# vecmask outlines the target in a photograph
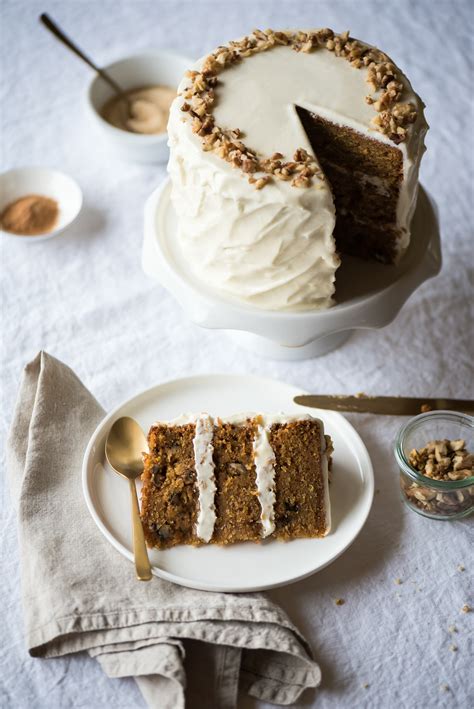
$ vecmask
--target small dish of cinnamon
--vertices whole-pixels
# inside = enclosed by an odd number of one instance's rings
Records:
[[[58,171],[39,167],[24,167],[10,170],[0,175],[0,226],[2,238],[20,238],[26,243],[38,242],[57,235],[72,223],[78,215],[82,205],[82,193],[76,182],[67,175]]]

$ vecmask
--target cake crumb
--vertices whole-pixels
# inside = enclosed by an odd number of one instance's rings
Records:
[[[461,612],[466,613],[468,613],[472,611],[472,609],[468,604],[464,604],[462,608],[461,607]]]
[[[458,631],[457,627],[454,625],[450,625],[448,628],[448,632],[452,634],[455,633],[459,632]]]
[[[440,691],[445,692],[449,692],[450,690],[449,686],[445,683],[440,685]]]
[[[457,570],[461,572],[465,571],[465,568],[463,564],[459,564],[457,568],[459,569]]]
[[[345,604],[345,600],[341,598],[337,598],[336,600],[335,598],[335,604],[339,606],[343,605]]]
[[[458,648],[457,645],[453,644],[450,644],[449,649],[449,650],[453,652],[457,652]]]
[[[400,578],[396,578],[394,581],[395,584],[400,585],[403,583],[401,579]]]
[[[362,684],[362,686],[364,689],[368,689],[370,686],[371,685],[367,682],[366,682]]]

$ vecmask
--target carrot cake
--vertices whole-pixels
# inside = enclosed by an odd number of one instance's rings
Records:
[[[268,537],[285,540],[304,537],[323,537],[330,531],[330,509],[328,489],[328,467],[331,458],[332,446],[320,420],[307,415],[282,415],[244,414],[226,418],[213,418],[207,414],[182,416],[169,422],[157,422],[151,427],[148,437],[149,453],[145,455],[141,504],[141,514],[147,545],[162,549],[181,544],[198,545],[208,543],[227,544],[244,541],[259,541]]]
[[[298,310],[327,308],[334,303],[336,270],[345,254],[396,264],[409,245],[411,221],[416,204],[419,166],[424,150],[424,137],[428,127],[423,115],[423,104],[404,74],[385,53],[344,33],[323,29],[310,31],[255,31],[250,35],[222,46],[196,63],[182,80],[169,117],[171,197],[178,219],[178,246],[196,279],[226,297],[268,310]]]

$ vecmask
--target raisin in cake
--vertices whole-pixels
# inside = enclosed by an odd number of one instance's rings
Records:
[[[427,127],[422,102],[403,73],[384,52],[349,36],[324,29],[311,31],[254,31],[251,35],[220,47],[196,64],[184,78],[171,109],[169,123],[171,197],[178,219],[177,242],[183,258],[199,281],[223,295],[263,309],[278,310],[322,309],[332,305],[340,253],[395,264],[407,249],[410,239],[410,225],[416,204],[419,170]]]
[[[206,414],[181,416],[171,422],[158,422],[151,427],[148,437],[149,451],[145,456],[141,505],[141,515],[147,542],[150,547],[166,548],[179,544],[198,544],[209,543],[226,544],[243,541],[257,541],[269,537],[286,540],[301,537],[323,537],[330,531],[330,509],[328,489],[328,466],[332,449],[329,437],[324,436],[323,422],[308,415],[275,415],[249,414],[214,419]]]

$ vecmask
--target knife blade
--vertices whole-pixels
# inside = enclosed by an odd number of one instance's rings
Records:
[[[465,399],[429,398],[424,398],[381,396],[372,396],[360,395],[356,396],[320,395],[300,395],[293,398],[296,404],[308,407],[358,413],[371,413],[385,415],[414,415],[433,410],[450,410],[474,414],[474,401]]]

